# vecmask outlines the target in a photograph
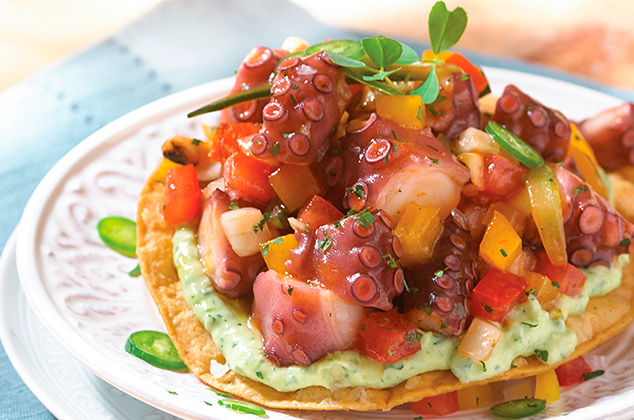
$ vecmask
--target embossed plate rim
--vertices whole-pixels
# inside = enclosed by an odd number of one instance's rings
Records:
[[[64,182],[88,160],[97,159],[100,152],[126,141],[126,136],[148,124],[157,123],[164,117],[172,116],[179,112],[192,109],[229,90],[233,79],[223,79],[169,96],[139,109],[113,122],[87,138],[64,157],[46,176],[35,191],[26,208],[21,222],[17,247],[17,263],[22,286],[29,302],[39,318],[54,338],[74,357],[98,375],[118,388],[148,403],[173,414],[194,418],[209,415],[183,406],[182,402],[168,401],[158,393],[164,390],[144,378],[129,375],[108,358],[91,357],[91,347],[69,323],[69,319],[64,316],[64,309],[55,305],[42,279],[41,255],[38,247],[53,199],[60,196]],[[526,85],[531,90],[545,91],[544,95],[535,94],[536,99],[541,100],[542,96],[551,96],[548,103],[553,104],[552,91],[567,92],[560,99],[564,106],[554,104],[573,118],[579,118],[620,102],[620,100],[606,94],[566,82],[509,70],[485,68],[495,92],[499,92],[505,83],[513,83],[522,88]],[[567,418],[592,418],[607,414],[605,404],[597,404],[577,411]],[[623,405],[632,390],[620,398],[618,404],[611,400],[610,413],[617,414],[617,408],[629,408],[627,404]],[[592,98],[591,102],[579,110],[579,102],[578,98]],[[290,418],[285,414],[270,410],[269,414],[277,418]],[[234,413],[223,411],[219,414],[224,418],[234,417]],[[209,407],[212,413],[216,412],[216,407]],[[303,417],[299,412],[291,415]]]

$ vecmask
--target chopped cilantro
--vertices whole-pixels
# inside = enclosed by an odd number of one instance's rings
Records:
[[[229,204],[228,209],[230,210],[234,210],[239,209],[239,206],[237,202],[233,201]]]

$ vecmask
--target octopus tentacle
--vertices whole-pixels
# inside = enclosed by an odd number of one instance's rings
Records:
[[[306,366],[330,352],[347,349],[354,344],[356,333],[364,315],[363,307],[338,296],[330,290],[308,284],[270,270],[259,274],[253,286],[254,292],[253,314],[260,326],[265,344],[265,355],[278,366],[287,366],[293,364]]]
[[[410,290],[400,296],[401,306],[409,320],[423,330],[436,332],[449,337],[461,335],[465,330],[471,304],[470,299],[471,293],[479,278],[480,259],[465,216],[457,208],[446,221],[444,231],[436,243],[431,261],[425,264],[405,269],[405,276]]]
[[[482,129],[482,122],[478,99],[478,93],[471,79],[462,73],[454,73],[449,76],[444,78],[440,82],[439,98],[445,98],[427,106],[428,111],[425,119],[426,125],[432,128],[432,132],[437,136],[443,136],[450,140],[456,139],[461,132],[470,127]]]
[[[302,59],[293,57],[281,62],[278,68],[278,72],[272,83],[271,91],[272,99],[262,110],[263,126],[259,134],[254,137],[251,144],[251,152],[259,158],[278,163],[285,163],[307,165],[323,157],[329,145],[328,140],[340,121],[347,101],[351,94],[340,67],[331,62],[326,54],[321,52]]]
[[[204,202],[198,233],[198,244],[201,254],[205,272],[210,279],[215,289],[221,294],[232,297],[248,296],[252,291],[253,282],[257,275],[265,266],[263,258],[260,253],[245,257],[241,257],[236,254],[225,235],[219,218],[223,213],[228,211],[232,200],[228,194],[216,188]]]
[[[586,267],[598,264],[609,266],[615,256],[628,251],[634,232],[634,225],[623,218],[603,197],[598,194],[578,176],[564,166],[554,165],[554,170],[562,197],[562,209],[564,217],[564,228],[567,244],[567,252],[569,260],[573,265],[580,267]]]
[[[337,175],[337,185],[331,195],[342,194],[344,207],[359,211],[368,206],[376,207],[386,211],[397,223],[404,208],[413,201],[420,205],[431,205],[439,207],[441,217],[445,218],[459,202],[461,189],[469,179],[469,170],[457,161],[432,134],[430,129],[412,129],[403,127],[373,113],[367,117],[354,120],[348,123],[345,139],[341,142],[346,146],[341,156],[334,156],[327,164],[335,166],[341,162],[345,163]]]
[[[298,232],[294,233],[300,245],[291,252],[291,259],[285,264],[288,270],[295,278],[318,284],[353,302],[364,306],[387,310],[392,309],[392,299],[404,291],[403,270],[395,264],[402,252],[399,241],[391,232],[392,223],[388,215],[381,211],[366,211],[358,215],[350,216],[332,224],[324,225],[312,232]]]
[[[508,85],[499,99],[492,120],[504,126],[528,143],[547,160],[553,162],[558,162],[563,160],[567,154],[570,146],[570,139],[571,131],[569,121],[560,112],[545,106],[524,93],[513,85]]]
[[[590,118],[583,120],[578,124],[578,128],[588,142],[592,147],[598,161],[600,165],[607,169],[614,170],[625,166],[634,164],[634,104],[630,103],[624,103],[616,107],[605,110]]]
[[[280,50],[272,50],[266,47],[259,46],[252,49],[247,55],[241,64],[236,75],[236,80],[230,94],[234,94],[269,82],[279,61],[287,52]],[[246,102],[223,110],[220,117],[220,122],[228,123],[241,122],[249,122],[258,123],[262,122],[262,110],[269,101],[267,98]]]

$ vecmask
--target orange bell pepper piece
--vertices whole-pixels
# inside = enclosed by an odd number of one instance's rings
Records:
[[[516,232],[511,224],[502,213],[494,210],[492,220],[487,227],[485,234],[480,245],[479,253],[483,260],[490,265],[505,271],[509,268],[519,255],[522,250],[522,240]]]
[[[281,274],[285,274],[286,272],[285,262],[289,260],[291,256],[291,251],[299,245],[297,240],[294,234],[286,234],[288,235],[281,236],[266,242],[261,248],[261,252],[268,268],[273,270]]]
[[[282,202],[291,213],[303,207],[313,196],[323,194],[325,187],[323,181],[317,177],[313,171],[307,166],[286,164],[281,166],[278,170],[269,175],[269,181],[271,186]]]

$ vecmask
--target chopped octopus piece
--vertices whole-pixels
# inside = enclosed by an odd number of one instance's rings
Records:
[[[470,127],[474,127],[478,129],[482,129],[482,122],[478,99],[478,93],[471,79],[462,73],[454,73],[440,80],[440,85],[439,98],[443,98],[427,106],[427,111],[425,121],[426,125],[432,128],[432,132],[437,136],[441,135],[445,137],[449,140],[453,140],[457,138],[461,132]]]
[[[402,252],[399,240],[391,233],[391,221],[384,211],[366,211],[360,214],[347,217],[336,223],[321,226],[313,232],[295,232],[299,245],[291,253],[291,258],[286,264],[289,273],[298,279],[318,284],[357,304],[387,310],[392,309],[392,298],[404,291],[403,270],[395,264]]]
[[[357,330],[364,315],[363,307],[340,297],[332,291],[297,280],[289,276],[280,275],[276,271],[271,270],[258,274],[253,287],[254,295],[253,316],[260,325],[265,344],[265,355],[280,367],[295,364],[307,366],[330,352],[347,349],[354,344]]]
[[[590,118],[583,120],[578,124],[578,128],[588,142],[592,147],[598,161],[601,166],[611,170],[634,164],[634,104],[630,103],[625,103],[616,107],[608,109]]]
[[[369,206],[385,210],[396,223],[407,205],[412,202],[422,206],[434,206],[440,209],[439,215],[443,220],[459,202],[462,187],[468,182],[470,174],[469,169],[460,163],[432,134],[430,129],[411,129],[400,126],[373,113],[366,119],[353,120],[348,124],[344,141],[347,147],[342,156],[334,156],[326,166],[339,168],[338,184],[344,195],[344,206],[359,211]]]
[[[524,93],[514,85],[508,85],[497,102],[495,114],[493,115],[492,120],[504,126],[533,147],[546,160],[553,162],[559,162],[564,160],[570,147],[571,130],[569,121],[560,112],[545,106]]]
[[[225,235],[221,223],[221,215],[229,210],[231,200],[228,194],[217,189],[204,201],[200,224],[198,230],[198,246],[201,254],[205,272],[218,292],[229,297],[237,297],[251,294],[253,282],[257,275],[265,265],[263,258],[259,252],[247,257],[241,257],[236,254]]]
[[[332,62],[326,53],[320,52],[304,58],[294,57],[282,61],[278,68],[278,72],[272,83],[271,92],[272,98],[262,111],[263,127],[259,134],[253,137],[251,148],[253,155],[276,164],[285,163],[307,165],[323,157],[329,145],[328,140],[339,123],[346,104],[351,94],[340,67]]]
[[[471,305],[471,293],[479,278],[480,259],[478,255],[478,247],[471,235],[466,216],[456,209],[447,220],[443,232],[435,245],[432,259],[429,263],[405,269],[405,277],[410,289],[400,297],[401,307],[410,321],[423,330],[435,332],[449,337],[461,335],[465,329]]]
[[[278,63],[288,52],[281,50],[272,50],[266,47],[259,46],[252,49],[247,55],[241,64],[237,72],[234,86],[229,94],[234,94],[246,90],[268,83],[275,70]],[[262,122],[262,110],[269,101],[268,97],[258,100],[246,102],[223,110],[221,114],[220,121],[222,123],[247,122],[258,123]]]
[[[634,231],[634,225],[624,219],[609,203],[578,176],[574,172],[574,167],[571,160],[566,160],[565,166],[553,165],[554,170],[562,199],[562,208],[568,260],[574,266],[582,268],[599,264],[609,266],[615,256],[628,252]],[[526,239],[538,243],[538,236],[536,232],[530,235]]]

